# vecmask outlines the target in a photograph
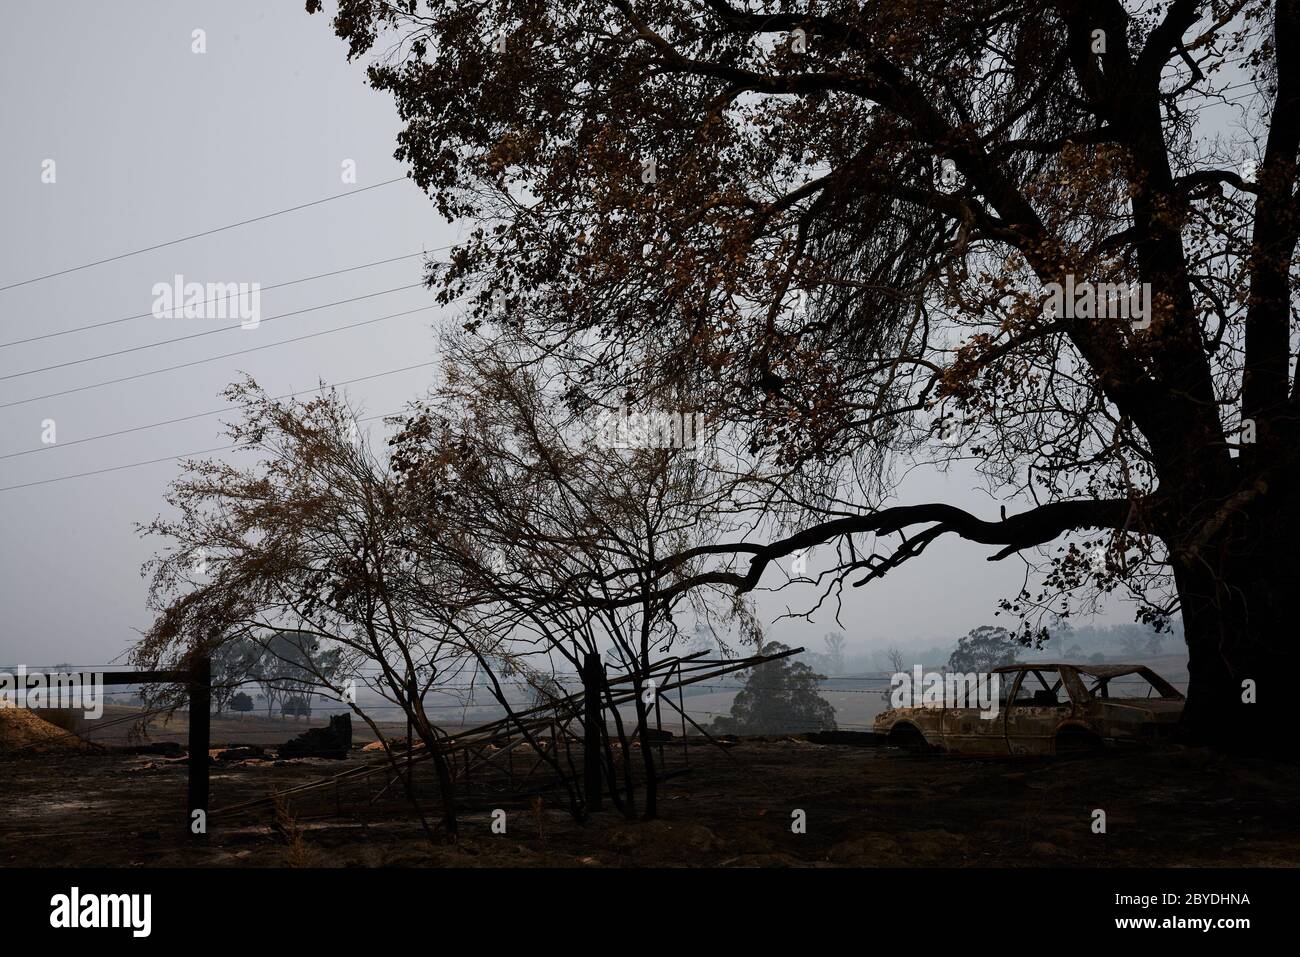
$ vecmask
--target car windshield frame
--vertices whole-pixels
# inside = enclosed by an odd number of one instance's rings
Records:
[[[1077,669],[1082,689],[1091,699],[1103,701],[1185,700],[1185,696],[1166,680],[1145,666],[1133,666],[1118,670],[1112,668],[1092,670],[1081,667]],[[1156,694],[1134,695],[1114,695],[1110,693],[1110,682],[1134,675],[1141,677]]]
[[[1035,664],[1029,663],[996,670],[1004,676],[1013,678],[1014,689],[1006,701],[1007,707],[1034,707],[1033,702],[1018,700],[1031,673],[1043,689],[1054,691],[1058,697],[1055,707],[1067,707],[1087,701],[1088,694],[1078,671],[1074,666],[1054,663]],[[1044,676],[1044,672],[1056,675],[1056,681],[1049,685]]]

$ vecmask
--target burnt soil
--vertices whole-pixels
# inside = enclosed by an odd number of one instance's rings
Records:
[[[914,755],[891,748],[824,745],[790,738],[743,740],[726,752],[706,745],[664,747],[666,770],[658,822],[628,822],[608,806],[580,825],[567,813],[563,790],[546,790],[539,775],[523,778],[531,759],[514,763],[516,788],[525,780],[541,793],[511,796],[488,781],[465,793],[458,844],[431,846],[397,784],[380,794],[382,776],[290,801],[278,828],[271,807],[222,815],[221,808],[321,778],[375,757],[358,753],[350,759],[258,760],[213,764],[210,835],[206,845],[194,846],[184,838],[185,759],[117,751],[29,754],[0,760],[0,866],[878,866],[1293,866],[1300,863],[1300,768],[1183,749],[1022,761]],[[437,790],[426,761],[413,766],[417,796],[431,820],[436,819]],[[492,809],[506,811],[506,835],[490,832]],[[1106,811],[1106,834],[1093,833],[1093,809]],[[806,834],[791,833],[795,809],[806,814]]]

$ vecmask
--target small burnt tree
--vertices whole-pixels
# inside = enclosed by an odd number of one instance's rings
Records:
[[[439,779],[443,826],[448,839],[456,835],[456,803],[452,777],[442,745],[447,736],[425,711],[422,697],[432,688],[453,683],[474,659],[441,621],[422,616],[411,592],[417,558],[406,543],[412,538],[403,521],[399,485],[359,433],[356,415],[335,392],[302,402],[280,402],[269,398],[248,378],[226,391],[242,414],[229,430],[238,447],[263,455],[259,465],[246,469],[215,461],[189,461],[167,494],[174,515],[156,519],[141,531],[164,538],[169,546],[145,565],[156,620],[133,651],[134,661],[149,670],[217,649],[223,641],[252,641],[263,649],[259,676],[268,696],[322,694],[342,701],[367,723],[393,759],[385,734],[356,692],[359,686],[402,708],[430,755]],[[207,557],[207,575],[196,580],[190,557],[201,550]],[[423,822],[424,818],[406,775],[399,775]]]
[[[550,674],[588,675],[583,666],[589,655],[608,653],[631,670],[636,734],[645,742],[650,702],[655,698],[646,678],[658,655],[668,653],[679,638],[675,615],[688,607],[700,614],[704,606],[698,592],[664,593],[663,586],[693,568],[688,562],[667,578],[654,569],[660,556],[680,552],[709,539],[712,523],[706,516],[723,502],[701,456],[703,435],[691,450],[651,441],[608,442],[609,411],[574,401],[555,362],[541,350],[517,350],[460,333],[446,337],[446,385],[427,403],[414,410],[394,440],[394,468],[400,472],[424,559],[421,571],[438,577],[419,589],[427,601],[460,612],[452,627],[465,631],[468,647],[484,647],[489,634],[506,636],[498,648],[513,650],[515,667],[536,687]],[[605,774],[614,798],[628,815],[636,813],[629,736],[619,708],[609,707],[621,753],[623,793],[615,787],[615,757],[607,743]],[[646,818],[657,814],[657,776],[652,748],[640,747]],[[658,410],[675,416],[690,411],[685,397],[664,396]],[[570,806],[581,815],[581,797],[570,787]],[[606,686],[596,689],[612,707],[614,693]],[[586,733],[606,734],[603,725]]]

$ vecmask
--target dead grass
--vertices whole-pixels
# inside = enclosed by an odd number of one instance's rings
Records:
[[[47,753],[93,750],[96,746],[43,718],[29,709],[15,708],[2,708],[0,712],[0,754]]]
[[[313,866],[313,856],[304,839],[304,833],[292,811],[287,800],[279,790],[273,790],[271,795],[274,815],[273,831],[277,834],[287,847],[286,864],[291,867],[304,868]]]

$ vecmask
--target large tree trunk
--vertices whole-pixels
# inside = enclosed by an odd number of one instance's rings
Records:
[[[1297,754],[1291,706],[1295,694],[1294,681],[1300,670],[1300,644],[1296,640],[1295,608],[1300,595],[1300,565],[1296,552],[1297,524],[1290,493],[1284,493],[1283,502],[1264,496],[1259,507],[1244,511],[1194,556],[1175,563],[1175,578],[1179,593],[1188,652],[1190,682],[1182,729],[1187,740],[1228,749],[1284,756]]]

